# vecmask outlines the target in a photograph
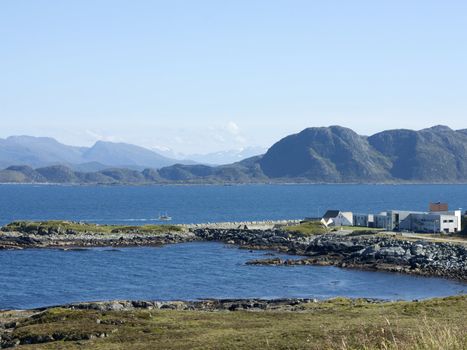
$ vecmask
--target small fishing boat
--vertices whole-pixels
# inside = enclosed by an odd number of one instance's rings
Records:
[[[160,214],[158,218],[159,221],[171,221],[172,219],[171,215],[170,217],[167,213],[163,214]]]

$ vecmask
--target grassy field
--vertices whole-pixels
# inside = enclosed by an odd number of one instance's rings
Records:
[[[283,229],[290,232],[296,232],[305,235],[319,235],[331,232],[338,232],[342,230],[346,231],[359,232],[373,232],[382,231],[382,229],[375,229],[366,227],[344,226],[336,227],[332,227],[326,228],[321,222],[317,221],[308,221],[292,226],[287,226]]]
[[[337,230],[337,231],[341,230],[352,231],[371,231],[373,232],[382,231],[385,229],[377,228],[362,227],[354,226],[341,226],[337,227],[333,227],[333,230]]]
[[[329,231],[321,222],[317,221],[309,221],[301,223],[298,225],[288,226],[284,227],[285,230],[291,232],[296,232],[305,235],[319,235],[327,233]]]
[[[144,233],[165,233],[169,231],[182,231],[181,227],[172,225],[154,225],[132,226],[108,225],[103,225],[65,221],[48,221],[40,222],[18,221],[7,225],[2,229],[5,230],[15,232],[31,232],[44,231],[60,233],[72,232],[83,233],[129,233],[133,232]]]
[[[442,234],[416,234],[417,236],[422,237],[428,237],[433,239],[437,239],[442,241],[445,240],[452,240],[463,241],[467,243],[467,234],[459,233],[457,234],[448,234],[450,235]]]
[[[457,350],[467,349],[467,295],[419,302],[399,302],[378,304],[340,299],[324,302],[307,304],[303,311],[268,311],[256,312],[248,311],[222,312],[150,310],[101,312],[95,311],[73,311],[57,308],[20,322],[13,334],[20,339],[33,339],[51,337],[63,337],[76,340],[64,340],[32,345],[20,345],[18,349],[226,349],[379,349]]]

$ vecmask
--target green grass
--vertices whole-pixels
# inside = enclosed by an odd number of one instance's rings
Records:
[[[319,235],[327,233],[328,231],[324,225],[321,222],[317,221],[307,221],[305,222],[298,224],[300,225],[288,226],[284,227],[284,230],[291,232],[298,233],[305,235]]]
[[[65,221],[48,221],[40,222],[16,221],[7,225],[2,229],[5,231],[20,232],[25,233],[42,231],[47,232],[65,233],[69,232],[82,233],[130,233],[135,232],[152,234],[156,233],[177,232],[182,230],[181,227],[172,225],[152,225],[134,226],[112,225],[103,225]]]
[[[378,349],[459,350],[467,348],[467,328],[466,324],[467,296],[459,296],[418,302],[401,302],[374,304],[361,300],[354,301],[341,298],[326,302],[306,304],[303,311],[224,312],[141,310],[121,312],[111,312],[53,309],[19,323],[13,333],[18,338],[59,335],[68,339],[82,338],[92,334],[95,338],[90,340],[58,341],[34,345],[21,345],[17,349],[99,349],[260,349]],[[105,338],[99,338],[99,334],[106,334]]]
[[[378,231],[382,231],[385,229],[377,228],[362,227],[356,226],[341,226],[337,227],[333,227],[333,230],[346,230],[355,232],[356,231]]]
[[[330,232],[338,232],[341,230],[356,232],[369,232],[367,233],[378,231],[384,231],[381,229],[376,229],[365,227],[346,226],[332,227],[326,228],[321,222],[317,221],[307,221],[296,225],[283,227],[286,231],[298,233],[305,235],[319,235],[324,234]]]

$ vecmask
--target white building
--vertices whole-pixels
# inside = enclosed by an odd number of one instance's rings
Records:
[[[375,216],[374,217],[374,227],[387,229],[393,231],[405,231],[427,233],[455,233],[461,231],[461,210],[438,212],[422,212],[406,211],[392,210]]]
[[[344,212],[337,210],[328,210],[325,214],[321,220],[321,224],[322,222],[326,227],[333,226],[353,226],[353,216],[352,212]]]
[[[456,233],[461,231],[461,210],[456,210],[456,211],[420,213],[412,213],[400,223],[400,230],[406,230],[415,232],[436,233],[442,232],[443,233]]]
[[[320,221],[326,226],[354,226],[380,228],[390,231],[403,231],[427,233],[454,233],[462,231],[462,214],[461,210],[448,211],[442,209],[448,209],[447,204],[443,203],[431,203],[429,212],[404,211],[400,210],[392,210],[375,214],[354,214],[351,212],[344,212],[337,210],[328,210]]]

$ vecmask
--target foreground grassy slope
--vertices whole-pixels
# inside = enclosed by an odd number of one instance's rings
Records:
[[[341,299],[305,305],[303,311],[223,312],[148,310],[102,312],[94,311],[72,311],[60,308],[52,309],[20,323],[13,332],[18,338],[60,336],[70,339],[85,339],[92,335],[91,340],[60,341],[31,345],[20,345],[18,349],[292,349],[448,349],[458,350],[467,348],[467,315],[467,295],[442,299],[436,299],[420,302],[400,302],[379,304]]]

